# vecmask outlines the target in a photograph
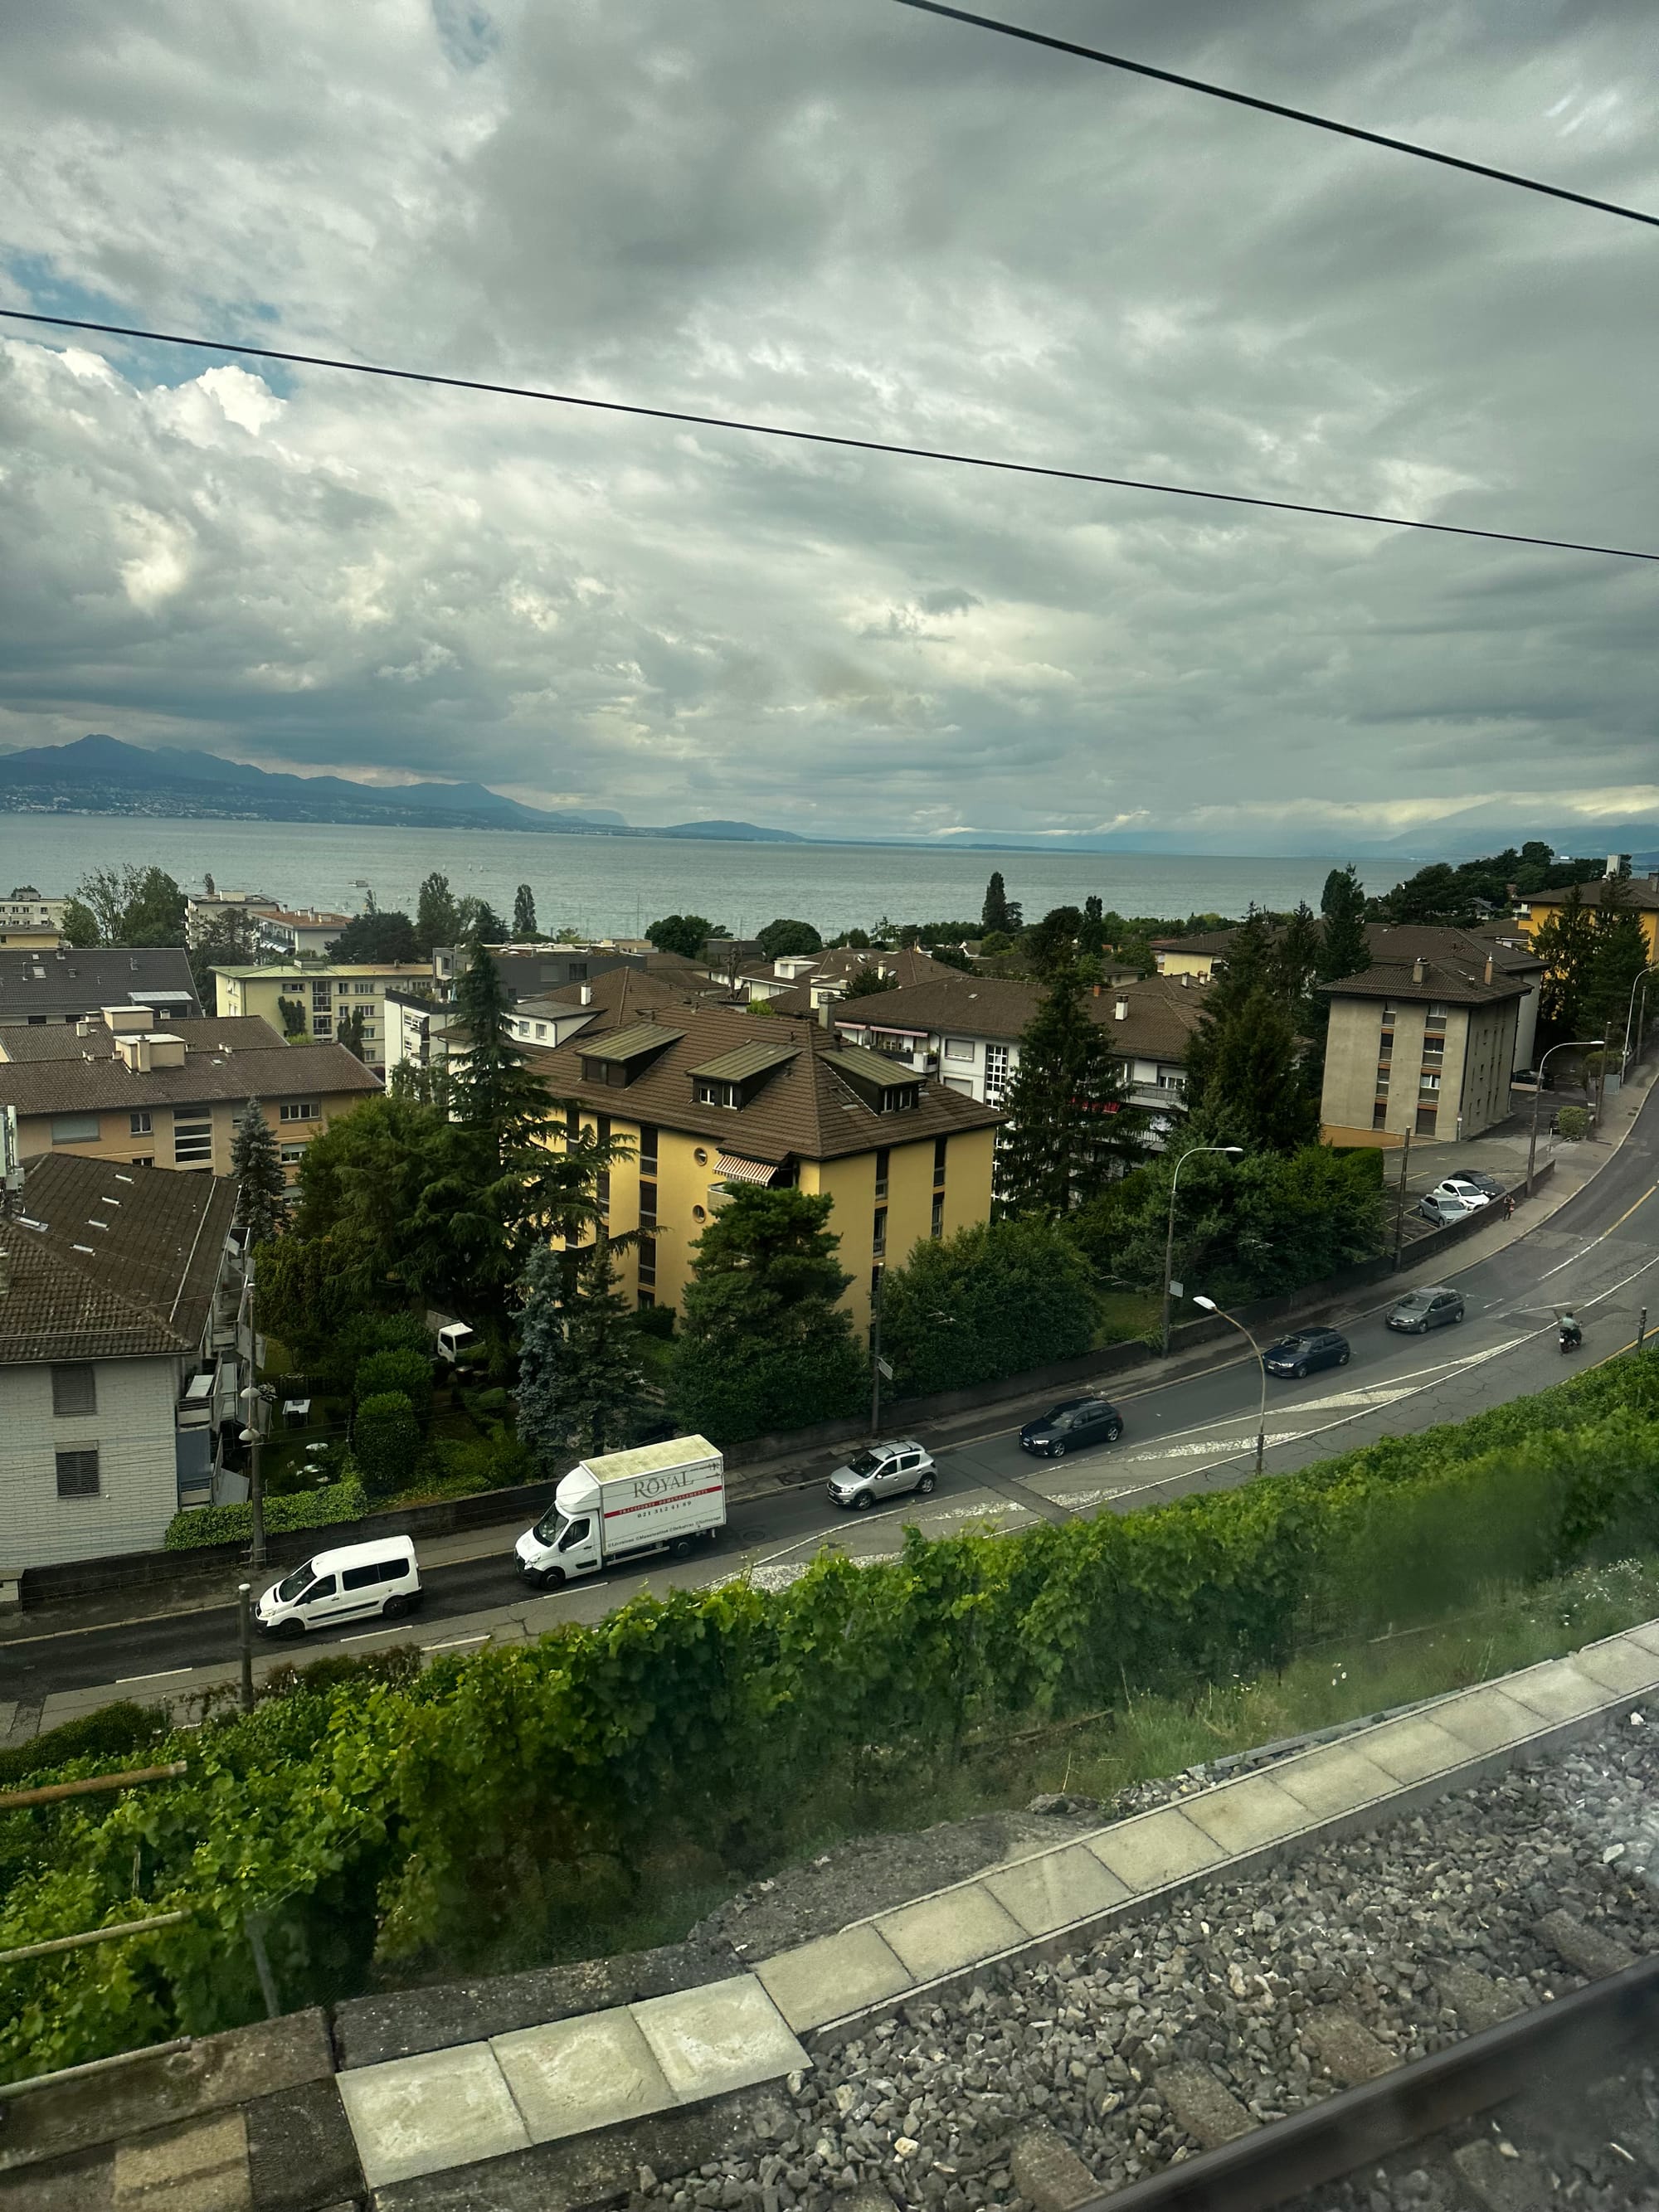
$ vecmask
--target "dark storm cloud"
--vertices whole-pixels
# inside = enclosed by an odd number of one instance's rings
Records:
[[[48,284],[158,320],[469,374],[1499,528],[1657,545],[1652,234],[864,0],[742,0],[692,11],[676,0],[431,0],[119,10],[111,0],[74,0],[9,23],[0,55],[8,301]],[[1659,576],[1586,560],[1431,540],[469,398],[75,345],[12,328],[0,355],[0,743],[38,743],[94,727],[361,774],[469,772],[532,798],[615,805],[645,821],[701,811],[884,831],[1231,823],[1257,847],[1321,823],[1358,841],[1455,811],[1659,812],[1650,668]],[[1601,194],[1659,206],[1648,6],[1304,0],[1274,9],[1025,0],[1027,21]]]

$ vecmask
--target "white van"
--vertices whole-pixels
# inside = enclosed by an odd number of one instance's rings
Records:
[[[254,1607],[254,1621],[260,1632],[288,1638],[358,1620],[397,1618],[410,1613],[421,1600],[421,1584],[412,1539],[404,1534],[319,1553],[265,1591]]]

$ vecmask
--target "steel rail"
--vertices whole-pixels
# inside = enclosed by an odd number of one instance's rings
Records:
[[[1444,2051],[1406,2063],[1371,2082],[1347,2090],[1114,2192],[1084,2200],[1073,2212],[1261,2212],[1416,2142],[1565,2070],[1578,2077],[1639,2036],[1659,2034],[1659,1956],[1478,2033]]]

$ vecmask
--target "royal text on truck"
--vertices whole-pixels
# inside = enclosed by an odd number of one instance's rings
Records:
[[[726,1520],[722,1455],[703,1437],[693,1436],[598,1456],[580,1463],[559,1481],[551,1509],[514,1546],[520,1574],[536,1587],[551,1587],[609,1565],[664,1552],[684,1559],[698,1540],[712,1540]]]

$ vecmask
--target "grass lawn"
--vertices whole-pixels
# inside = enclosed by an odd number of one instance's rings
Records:
[[[1159,1292],[1113,1287],[1100,1293],[1101,1310],[1094,1337],[1095,1349],[1152,1336],[1158,1330],[1162,1306]]]

